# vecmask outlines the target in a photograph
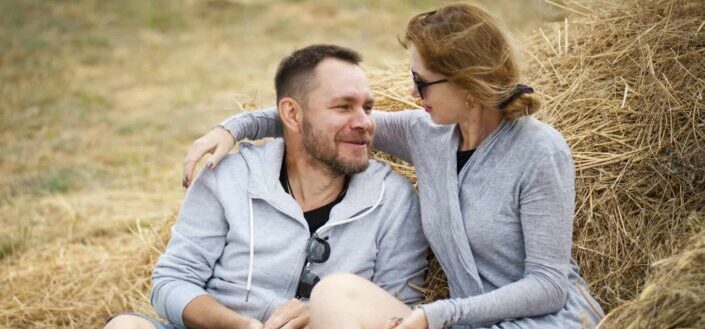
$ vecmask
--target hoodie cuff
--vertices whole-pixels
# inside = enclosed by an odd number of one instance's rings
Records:
[[[439,329],[448,328],[454,324],[449,323],[450,315],[449,306],[447,302],[448,301],[440,300],[432,303],[419,305],[418,308],[421,308],[425,313],[428,324],[428,329]]]
[[[183,312],[186,306],[194,299],[199,296],[208,294],[202,288],[189,284],[183,284],[172,288],[166,297],[166,314],[167,320],[178,328],[186,328],[183,319]]]

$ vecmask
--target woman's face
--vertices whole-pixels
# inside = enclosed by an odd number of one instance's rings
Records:
[[[426,111],[430,115],[433,122],[439,124],[453,124],[465,120],[468,109],[466,109],[467,92],[454,84],[449,82],[439,82],[422,88],[423,95],[420,95],[415,84],[412,88],[411,96],[422,98],[423,106]],[[426,68],[420,55],[413,43],[410,48],[411,56],[411,70],[418,80],[424,83],[430,83],[441,80],[447,79],[447,76],[437,73],[431,71]]]

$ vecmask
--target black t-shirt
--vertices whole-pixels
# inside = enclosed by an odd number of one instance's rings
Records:
[[[304,217],[308,223],[309,231],[311,235],[329,220],[331,209],[344,198],[347,190],[348,178],[346,177],[344,188],[342,193],[333,201],[323,206],[303,213]],[[285,163],[282,163],[282,168],[280,171],[280,182],[287,193],[290,193],[287,182],[287,172]]]
[[[457,174],[459,174],[461,170],[471,157],[475,151],[477,149],[470,149],[472,150],[463,151],[459,151],[456,153],[457,163]]]

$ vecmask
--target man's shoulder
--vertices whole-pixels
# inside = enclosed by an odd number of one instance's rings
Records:
[[[382,217],[381,222],[387,223],[383,225],[388,229],[396,225],[395,223],[403,222],[414,223],[412,226],[419,224],[418,206],[419,202],[417,193],[410,181],[402,175],[391,170],[390,165],[384,161],[372,160],[368,169],[376,170],[376,175],[368,178],[364,188],[371,189],[366,193],[370,193],[376,196],[380,194],[379,205]]]
[[[245,162],[243,158],[241,153],[236,153],[227,155],[221,160],[216,168],[214,168],[214,172],[217,174],[225,171],[229,171],[235,168],[240,168],[241,166],[245,166]]]
[[[248,172],[248,167],[245,160],[239,150],[237,153],[229,154],[224,157],[212,171],[213,176],[218,180],[231,179],[238,177],[242,175],[246,176]],[[210,170],[204,167],[204,171]]]
[[[248,162],[245,158],[250,158],[257,157],[263,159],[267,156],[266,153],[271,144],[275,142],[275,140],[271,140],[263,143],[239,142],[237,152],[228,154],[222,159],[217,168],[221,167],[228,168],[243,166]]]
[[[371,159],[367,170],[371,170],[379,172],[380,175],[382,175],[383,182],[385,185],[385,189],[393,191],[396,194],[404,192],[410,192],[415,191],[410,181],[406,178],[398,173],[394,172],[391,168],[389,164],[383,161]]]
[[[219,179],[232,179],[240,177],[249,177],[251,173],[261,173],[264,167],[270,166],[274,162],[280,163],[284,147],[283,139],[273,139],[268,141],[256,143],[244,142],[239,143],[237,152],[226,155],[214,170],[215,177]]]

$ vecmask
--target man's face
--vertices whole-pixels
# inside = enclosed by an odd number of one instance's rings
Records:
[[[305,149],[313,159],[320,162],[336,173],[348,175],[364,171],[368,165],[368,154],[375,129],[375,125],[370,116],[374,103],[367,77],[359,66],[335,59],[329,58],[321,62],[314,71],[313,79],[315,79],[311,90],[308,94],[306,105],[303,113],[303,141]]]

